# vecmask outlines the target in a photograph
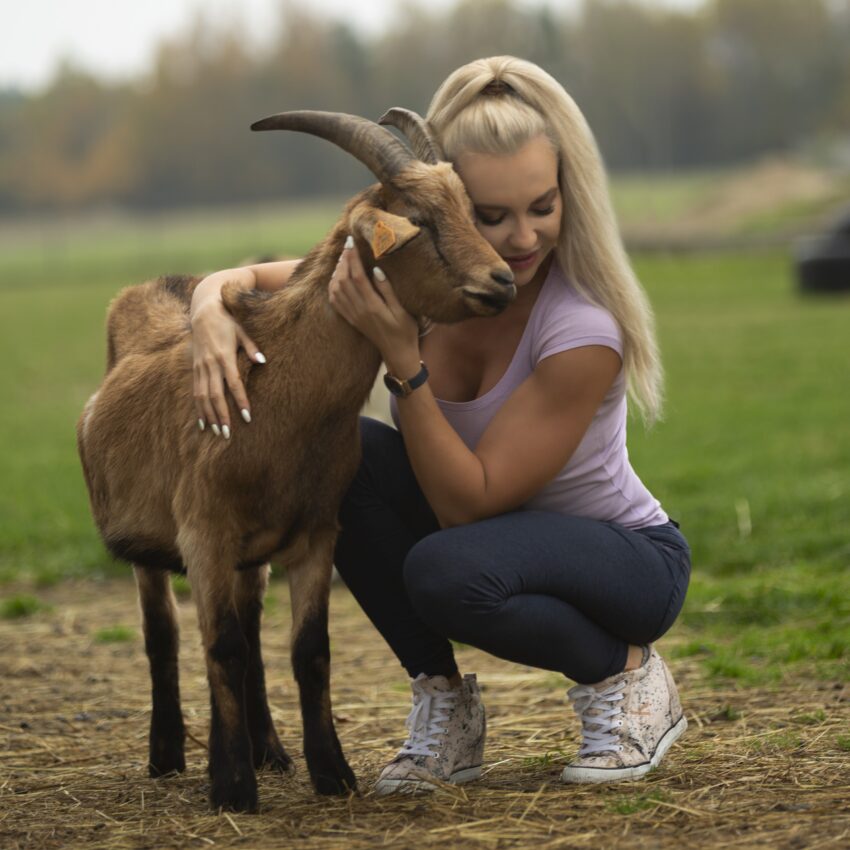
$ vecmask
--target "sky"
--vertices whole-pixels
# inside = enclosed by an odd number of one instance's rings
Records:
[[[49,83],[58,64],[65,58],[87,70],[111,79],[138,77],[150,66],[156,44],[165,36],[183,31],[201,8],[214,19],[241,21],[252,39],[261,42],[264,34],[275,31],[282,0],[119,0],[0,0],[0,88],[38,89]],[[310,9],[326,11],[328,16],[347,21],[352,27],[366,33],[378,32],[391,21],[402,0],[309,0]],[[655,0],[657,5],[689,8],[699,5],[700,0]],[[438,10],[452,7],[458,0],[427,0],[428,9]],[[558,8],[576,5],[580,0],[549,0],[548,5]],[[519,0],[522,6],[546,5],[547,0]]]

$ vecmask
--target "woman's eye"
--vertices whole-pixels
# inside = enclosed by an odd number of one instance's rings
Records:
[[[505,215],[495,218],[491,218],[476,211],[475,216],[477,221],[486,226],[495,226],[501,224],[505,219]],[[555,210],[555,205],[554,204],[542,209],[531,209],[532,214],[539,217],[544,217],[552,214]]]

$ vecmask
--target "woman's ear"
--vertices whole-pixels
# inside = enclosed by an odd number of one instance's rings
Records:
[[[403,247],[419,234],[420,228],[404,217],[396,215],[364,202],[353,209],[350,216],[351,230],[366,241],[370,247],[375,260],[392,253]]]

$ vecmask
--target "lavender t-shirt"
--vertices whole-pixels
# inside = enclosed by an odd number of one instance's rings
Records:
[[[626,399],[624,374],[622,368],[571,458],[550,483],[523,505],[524,509],[545,510],[617,523],[629,528],[640,528],[667,523],[667,515],[630,466],[626,444]],[[470,450],[474,449],[492,419],[514,390],[531,375],[538,363],[549,356],[581,346],[602,345],[612,348],[622,357],[623,349],[619,326],[608,311],[585,300],[565,278],[554,261],[535,303],[520,341],[508,368],[496,385],[484,395],[467,402],[436,401],[448,421]],[[397,408],[394,397],[391,401],[391,414],[398,427]]]

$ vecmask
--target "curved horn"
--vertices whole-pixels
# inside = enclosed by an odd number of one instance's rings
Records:
[[[414,111],[399,107],[392,107],[379,119],[378,124],[394,126],[403,132],[410,141],[415,152],[422,161],[431,164],[436,164],[445,159],[439,143],[435,140],[426,121]]]
[[[369,168],[381,182],[389,182],[404,168],[416,159],[410,151],[388,130],[362,117],[343,113],[301,110],[286,112],[267,117],[252,124],[251,129],[255,131],[270,130],[288,130],[312,134],[330,141],[348,152]]]

